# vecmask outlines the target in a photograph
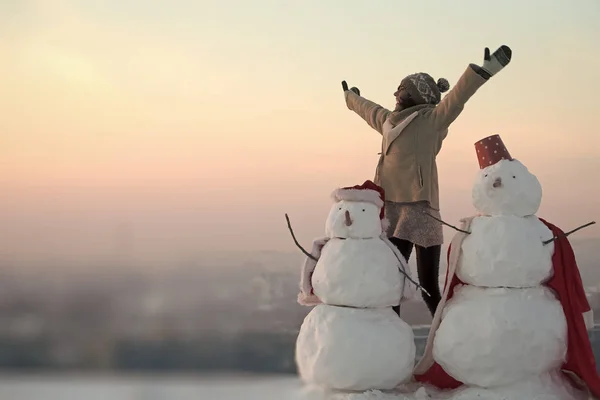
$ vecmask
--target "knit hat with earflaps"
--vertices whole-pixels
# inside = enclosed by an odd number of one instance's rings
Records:
[[[404,78],[401,82],[400,86],[404,88],[411,96],[414,100],[416,104],[438,104],[441,100],[441,94],[449,90],[450,86],[449,82],[444,78],[438,79],[437,84],[429,74],[420,72],[410,75]]]

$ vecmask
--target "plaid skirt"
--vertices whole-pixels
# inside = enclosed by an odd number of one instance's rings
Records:
[[[405,240],[422,247],[428,247],[443,244],[443,233],[442,224],[426,214],[426,212],[437,218],[441,219],[440,211],[432,208],[427,201],[407,203],[400,203],[385,201],[385,214],[390,223],[387,233],[388,237],[395,237]]]

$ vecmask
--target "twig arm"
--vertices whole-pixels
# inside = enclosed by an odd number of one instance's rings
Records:
[[[318,259],[308,252],[301,246],[297,240],[293,231],[289,217],[287,213],[286,212],[285,216],[287,223],[288,228],[294,241],[296,245],[306,256],[315,261],[318,261]]]
[[[544,241],[543,240],[543,245],[546,245],[562,237],[567,237],[573,233],[574,233],[579,230],[587,227],[592,225],[596,223],[595,221],[592,221],[588,223],[578,227],[568,232],[564,233],[564,235],[556,236],[551,239]]]
[[[458,228],[455,226],[449,224],[425,211],[423,211],[425,214],[446,226],[450,227],[459,232],[466,233],[464,234],[469,234],[472,233]]]

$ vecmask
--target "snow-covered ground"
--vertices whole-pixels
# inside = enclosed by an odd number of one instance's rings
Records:
[[[166,376],[107,376],[81,375],[77,376],[67,375],[12,375],[8,376],[0,376],[0,400],[174,400],[293,400],[299,397],[302,389],[300,381],[294,377],[223,377],[225,378]]]
[[[371,391],[364,393],[323,395],[319,392],[305,388],[295,376],[273,377],[256,376],[238,377],[208,377],[172,375],[145,376],[51,375],[0,375],[0,400],[194,400],[416,400],[424,400],[428,397],[419,392],[406,396],[398,392],[394,394],[377,391]],[[555,396],[556,388],[542,390],[551,381],[545,380],[542,385],[521,385],[515,393],[509,391],[492,394],[482,390],[472,389],[453,395],[434,394],[431,400],[478,400],[482,399],[497,400],[504,399],[523,400],[519,393],[529,393],[528,400],[555,400],[568,398],[570,396]]]

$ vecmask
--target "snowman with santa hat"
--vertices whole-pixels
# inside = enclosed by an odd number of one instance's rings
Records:
[[[416,380],[436,389],[454,389],[452,399],[558,399],[600,398],[600,382],[583,315],[590,310],[572,248],[564,232],[552,224],[536,216],[542,197],[542,188],[537,178],[519,160],[512,158],[499,135],[492,135],[475,143],[480,169],[472,191],[472,198],[479,215],[461,220],[462,225],[452,241],[448,253],[448,266],[442,299],[433,320],[424,355],[414,370]]]
[[[414,295],[417,284],[412,280],[407,262],[385,235],[387,221],[384,214],[385,193],[382,188],[368,180],[361,185],[339,188],[332,193],[333,203],[325,224],[326,236],[314,241],[311,253],[307,254],[302,270],[298,303],[308,306],[315,306],[306,317],[301,326],[296,345],[296,361],[300,377],[309,385],[331,392],[383,390],[390,390],[411,379],[416,350],[412,328],[392,308]]]

